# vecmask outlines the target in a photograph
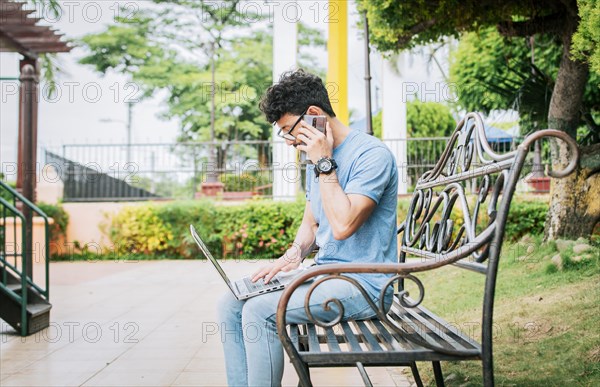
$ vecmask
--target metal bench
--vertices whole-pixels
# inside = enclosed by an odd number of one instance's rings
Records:
[[[417,385],[422,385],[416,362],[432,362],[436,384],[441,387],[444,383],[440,362],[474,360],[482,362],[483,379],[486,386],[494,386],[492,342],[492,327],[496,278],[507,216],[513,195],[530,146],[542,137],[555,137],[567,143],[571,154],[570,163],[560,171],[549,171],[552,177],[564,177],[573,171],[579,158],[576,142],[563,132],[548,129],[536,132],[529,136],[513,151],[503,154],[494,153],[487,141],[481,117],[476,113],[469,113],[457,126],[436,166],[419,179],[412,197],[406,219],[399,228],[399,262],[395,264],[336,264],[317,266],[304,273],[286,288],[278,305],[277,322],[279,337],[299,377],[299,385],[312,386],[309,367],[357,367],[365,385],[371,385],[365,366],[410,366]],[[424,297],[424,287],[417,274],[447,265],[453,265],[486,275],[483,293],[482,334],[479,342],[421,305]],[[316,321],[307,307],[312,291],[322,283],[332,279],[341,279],[351,282],[367,297],[367,293],[356,280],[344,275],[346,273],[389,273],[390,279],[382,294],[390,287],[394,288],[393,306],[386,310],[382,301],[377,305],[370,303],[377,316],[371,319],[360,321],[342,321],[343,307],[333,296],[325,305],[339,312],[334,321]],[[306,280],[317,276],[306,297],[305,308],[311,324],[287,324],[285,310],[292,293]],[[478,193],[474,204],[470,204],[465,191],[465,182],[477,179]],[[414,296],[408,294],[408,280],[417,290]],[[460,211],[460,221],[452,221],[452,211]]]

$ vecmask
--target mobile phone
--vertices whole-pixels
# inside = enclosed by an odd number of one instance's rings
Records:
[[[316,129],[325,134],[326,134],[326,124],[327,120],[326,116],[305,115],[303,120]],[[307,157],[306,152],[300,150],[300,163],[307,164],[313,164]]]

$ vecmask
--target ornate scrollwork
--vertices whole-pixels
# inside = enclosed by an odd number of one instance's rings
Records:
[[[490,234],[496,220],[500,200],[509,180],[510,172],[519,173],[521,165],[516,171],[508,171],[515,163],[518,150],[500,154],[493,151],[486,138],[482,118],[476,113],[469,113],[457,126],[436,166],[420,178],[415,189],[406,220],[402,243],[405,252],[432,258],[461,248],[470,242],[480,244],[480,248],[469,254],[474,262],[482,263],[488,258]],[[465,187],[468,181],[478,182],[478,195],[474,203],[470,203],[465,193]],[[480,210],[487,205],[486,220]]]
[[[410,274],[397,274],[391,277],[382,288],[379,299],[379,305],[376,305],[362,285],[354,278],[348,276],[337,274],[333,274],[321,277],[314,281],[306,293],[304,307],[309,321],[314,324],[324,328],[332,327],[341,322],[344,317],[345,309],[342,302],[337,298],[332,297],[324,301],[322,306],[325,311],[332,311],[331,304],[337,305],[337,314],[329,321],[324,321],[314,316],[310,308],[310,302],[312,295],[316,288],[324,282],[332,280],[343,280],[348,282],[357,288],[375,314],[381,319],[384,319],[388,309],[385,304],[387,299],[389,302],[389,295],[386,299],[386,292],[398,281],[409,280],[415,283],[419,291],[417,299],[411,299],[408,291],[402,287],[396,295],[402,306],[409,308],[414,308],[421,304],[424,298],[425,293],[423,284],[418,278]]]
[[[425,295],[424,287],[422,283],[418,278],[411,274],[397,274],[390,278],[382,289],[380,295],[380,303],[379,308],[381,311],[385,311],[385,296],[389,288],[393,286],[398,281],[410,280],[416,284],[419,291],[418,296],[415,300],[410,298],[410,293],[402,286],[396,294],[399,299],[400,304],[404,307],[409,308],[414,308],[420,305],[424,299]]]
[[[449,177],[467,173],[472,170],[472,167],[478,167],[510,160],[516,155],[516,151],[501,153],[494,152],[487,140],[485,133],[485,128],[482,120],[479,114],[475,113],[469,113],[461,120],[452,134],[442,155],[433,169],[423,174],[418,182],[417,189],[421,185]],[[507,166],[511,163],[502,163]]]
[[[478,239],[482,232],[494,225],[501,196],[505,188],[508,178],[508,170],[500,170],[495,177],[491,174],[483,176],[480,180],[474,205],[470,204],[463,186],[458,183],[451,183],[444,187],[442,191],[435,192],[433,188],[426,188],[415,191],[408,210],[402,242],[402,247],[409,247],[435,254],[445,254],[461,247],[468,243],[482,242],[482,250],[470,254],[475,262],[484,262],[489,252],[483,241]],[[487,205],[486,218],[482,218],[483,214],[481,210]]]
[[[321,277],[314,281],[308,290],[305,297],[305,310],[309,321],[323,328],[331,327],[342,321],[345,311],[343,304],[339,299],[335,298],[327,299],[323,304],[323,309],[327,311],[331,310],[331,304],[335,304],[338,308],[337,314],[330,322],[322,321],[315,317],[310,309],[310,300],[315,289],[324,282],[331,280],[343,280],[350,283],[356,287],[372,309],[379,315],[377,312],[377,307],[373,302],[364,288],[356,279],[344,275],[334,274]]]

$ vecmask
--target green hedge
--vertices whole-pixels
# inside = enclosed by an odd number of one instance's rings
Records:
[[[164,204],[148,203],[142,205],[125,207],[112,219],[109,230],[109,236],[114,244],[113,249],[120,254],[136,254],[167,256],[172,257],[189,257],[191,248],[188,228],[190,223],[194,223],[200,234],[214,236],[213,221],[216,215],[214,206],[207,202],[178,201]]]
[[[222,174],[220,177],[220,181],[225,184],[224,189],[228,192],[233,192],[254,191],[258,187],[264,187],[271,183],[271,180],[268,175],[269,174],[258,171],[259,172],[249,172],[241,174]]]
[[[109,235],[115,246],[115,252],[133,256],[145,255],[154,258],[195,258],[201,255],[189,233],[189,225],[194,224],[198,232],[215,256],[226,258],[243,258],[254,259],[279,257],[293,240],[301,221],[305,202],[275,202],[268,200],[256,200],[240,205],[217,205],[209,201],[183,201],[164,203],[149,203],[137,206],[124,207],[112,220],[109,229]],[[515,199],[509,214],[506,230],[506,239],[515,240],[526,234],[538,235],[543,232],[545,217],[548,207],[546,203],[535,201],[529,202]],[[398,210],[399,219],[404,219],[408,210],[410,199],[399,199]],[[463,221],[461,211],[455,210],[451,217],[455,224],[454,228],[456,233]],[[481,208],[480,222],[487,222],[486,208]]]
[[[66,236],[66,232],[69,220],[69,215],[64,209],[61,204],[50,204],[42,202],[35,203],[48,217],[52,218],[54,222],[50,227],[50,231],[51,235],[54,240],[60,236],[58,235]]]
[[[112,220],[109,230],[109,235],[118,254],[142,254],[160,256],[171,258],[197,258],[200,253],[189,233],[189,225],[193,223],[198,232],[215,256],[226,258],[270,258],[280,256],[293,240],[302,218],[304,204],[300,202],[287,203],[256,200],[243,205],[217,206],[208,201],[171,202],[163,204],[151,203],[123,208]]]
[[[519,239],[526,234],[537,235],[543,234],[545,226],[545,222],[549,207],[548,203],[540,201],[529,201],[513,200],[508,216],[505,230],[506,234],[505,238],[513,241]]]

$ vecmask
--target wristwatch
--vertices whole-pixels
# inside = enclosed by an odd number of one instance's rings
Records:
[[[337,164],[333,158],[329,157],[322,157],[316,162],[314,170],[315,170],[315,174],[317,177],[321,174],[323,174],[327,175],[333,172],[338,167]]]

